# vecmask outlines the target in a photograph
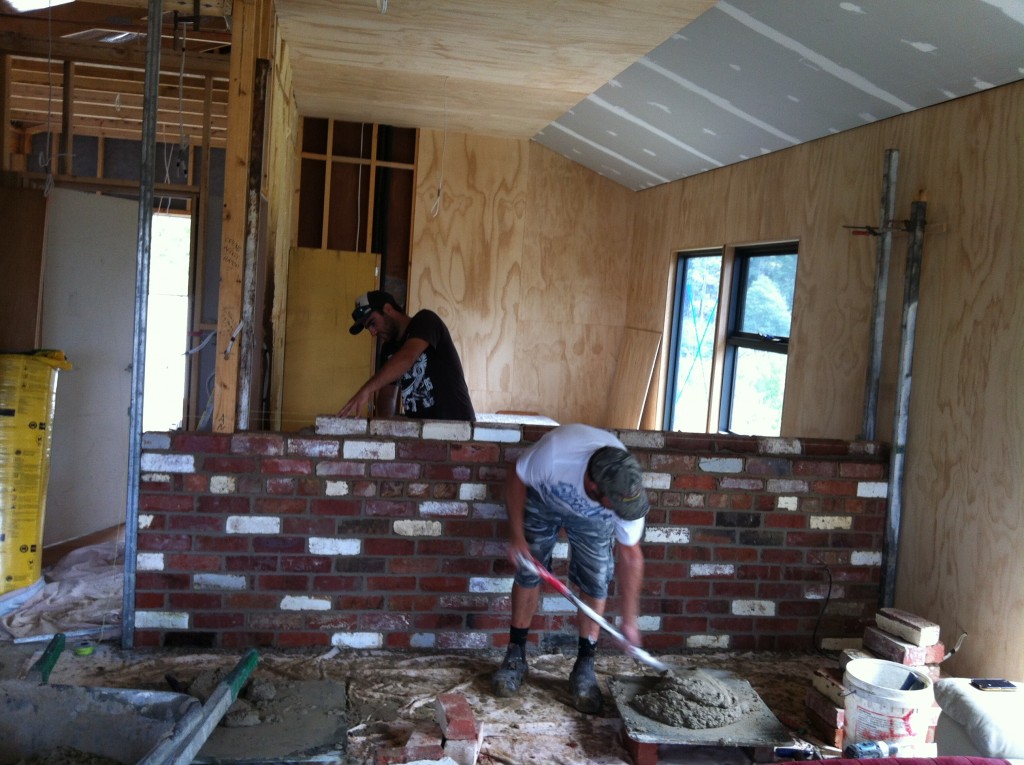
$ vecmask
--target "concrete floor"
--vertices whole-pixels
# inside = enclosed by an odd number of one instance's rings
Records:
[[[274,683],[279,695],[276,706],[265,704],[254,712],[259,718],[254,725],[238,728],[217,727],[196,759],[201,763],[290,763],[309,762],[372,765],[379,751],[405,745],[410,736],[438,736],[435,703],[438,694],[462,694],[470,704],[482,734],[478,760],[479,765],[629,765],[634,762],[623,734],[623,720],[607,689],[610,679],[648,675],[647,667],[610,650],[599,654],[598,672],[605,689],[605,711],[597,716],[582,715],[571,707],[567,678],[574,657],[559,654],[529,655],[531,672],[519,696],[511,699],[494,699],[489,690],[489,676],[502,658],[499,652],[438,653],[342,652],[261,652],[253,677]],[[167,674],[187,685],[202,672],[232,667],[244,652],[184,650],[124,651],[109,642],[96,645],[91,655],[78,655],[70,642],[50,675],[51,684],[169,691]],[[800,746],[819,744],[807,729],[804,699],[814,668],[835,665],[833,659],[815,654],[717,652],[659,657],[674,667],[725,670],[749,682],[771,712]],[[741,765],[750,761],[747,751],[701,745],[657,746],[657,763]],[[0,681],[21,678],[47,643],[0,643]]]

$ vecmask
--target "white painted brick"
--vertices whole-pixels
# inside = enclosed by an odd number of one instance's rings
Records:
[[[434,633],[413,633],[410,638],[410,647],[415,648],[433,648],[436,644],[436,637]]]
[[[472,577],[469,582],[468,591],[474,593],[511,593],[513,582],[513,578]]]
[[[170,474],[164,473],[144,473],[140,475],[142,481],[152,483],[170,483],[171,479]]]
[[[138,517],[138,529],[149,529],[152,524],[154,519],[154,515],[150,514],[140,514]]]
[[[690,566],[690,576],[732,576],[735,572],[734,564],[717,564],[697,563]]]
[[[366,433],[368,421],[364,418],[353,418],[329,416],[317,416],[315,426],[315,433],[319,435],[357,435]]]
[[[143,451],[150,450],[166,450],[170,448],[171,444],[171,440],[169,434],[156,432],[144,432],[141,438],[141,447]]]
[[[376,435],[392,437],[419,438],[421,431],[421,422],[417,419],[404,418],[386,419],[376,419],[370,421],[370,427],[369,431],[371,435]]]
[[[218,574],[210,573],[198,573],[193,575],[192,580],[194,589],[201,590],[217,589],[222,590],[243,590],[247,589],[247,581],[245,576],[239,575]]]
[[[880,551],[853,551],[851,555],[850,565],[861,566],[880,566],[882,562],[882,556]]]
[[[326,496],[347,496],[350,492],[350,486],[348,482],[343,480],[330,480],[325,482],[325,492]]]
[[[766,491],[779,494],[799,494],[808,492],[808,485],[806,481],[795,479],[783,479],[773,478],[766,481]]]
[[[440,521],[411,520],[398,520],[393,523],[393,528],[396,533],[401,536],[416,537],[439,537],[442,533],[442,525]]]
[[[701,508],[706,506],[706,496],[700,493],[694,492],[692,493],[688,493],[684,495],[683,502],[684,506],[694,508]]]
[[[163,471],[170,473],[195,473],[194,455],[182,454],[160,454],[145,452],[141,456],[140,465],[142,471],[156,472]]]
[[[803,597],[808,600],[824,600],[827,598],[832,601],[829,606],[829,613],[832,614],[836,613],[837,599],[844,598],[846,594],[844,585],[832,583],[831,589],[827,583],[805,585]],[[858,609],[862,606],[855,604]]]
[[[736,600],[731,602],[731,613],[735,615],[762,616],[774,616],[776,612],[776,606],[775,602],[766,600]]]
[[[476,739],[445,739],[443,749],[445,756],[440,762],[444,765],[449,765],[444,761],[447,760],[453,765],[476,765],[481,746],[481,742]]]
[[[225,529],[227,533],[248,534],[279,534],[281,529],[281,519],[274,516],[229,516],[226,520]]]
[[[136,568],[140,571],[160,571],[164,570],[164,553],[138,553],[136,559]]]
[[[189,629],[189,614],[181,612],[151,611],[136,611],[134,624],[137,629]]]
[[[475,501],[473,507],[473,517],[480,519],[503,519],[507,518],[507,513],[505,505],[496,503]]]
[[[469,516],[469,506],[464,502],[442,502],[428,501],[420,504],[419,511],[421,515],[430,516],[459,517]]]
[[[671,526],[664,527],[646,527],[644,537],[646,542],[654,544],[686,544],[690,542],[690,531],[689,527]]]
[[[642,632],[656,632],[660,631],[662,622],[661,617],[649,615],[638,616],[637,623],[638,629]]]
[[[237,480],[235,476],[215,475],[210,478],[210,492],[214,494],[230,494],[236,492]]]
[[[730,645],[730,639],[728,635],[691,635],[686,638],[686,647],[698,649],[703,648],[724,649],[728,649]]]
[[[485,500],[487,497],[487,488],[486,484],[474,483],[465,483],[460,485],[459,490],[459,499],[464,501]]]
[[[799,439],[775,438],[763,438],[759,440],[759,447],[761,452],[766,454],[787,455],[793,455],[802,453],[802,445]]]
[[[289,595],[282,598],[280,602],[280,608],[283,610],[306,611],[323,611],[331,609],[331,598],[319,598],[307,596],[293,596]]]
[[[288,453],[300,454],[304,456],[319,458],[330,458],[337,457],[339,452],[339,445],[338,441],[330,440],[295,438],[288,438],[286,448]]]
[[[857,496],[863,498],[886,498],[888,495],[888,482],[868,482],[859,482],[857,488]]]
[[[569,547],[568,542],[565,541],[555,542],[552,552],[552,560],[568,560],[569,554]]]
[[[655,473],[645,472],[642,476],[642,480],[644,488],[658,490],[671,488],[672,478],[671,474],[667,473]]]
[[[781,496],[777,498],[776,506],[778,510],[795,511],[799,509],[799,498],[794,496]]]
[[[735,473],[742,472],[744,464],[742,458],[709,457],[699,459],[698,465],[700,469],[706,472],[723,473]]]
[[[541,599],[540,610],[545,613],[557,613],[572,612],[576,610],[574,606],[563,596],[558,595],[554,596],[543,596]]]
[[[477,425],[474,429],[473,439],[477,441],[507,443],[518,443],[521,439],[521,431],[519,427],[483,426]]]
[[[352,441],[348,440],[344,442],[343,454],[346,459],[381,460],[394,460],[396,455],[396,444],[392,442],[372,441]]]
[[[490,648],[490,636],[486,633],[482,631],[476,632],[456,632],[440,633],[438,647],[449,649],[483,649]]]
[[[341,556],[350,555],[348,556],[361,554],[361,540],[350,538],[336,538],[310,537],[308,540],[308,549],[311,554],[324,555],[337,555]]]
[[[626,430],[618,432],[618,437],[626,447],[633,447],[655,449],[659,450],[664,448],[665,442],[664,433],[660,431],[639,431]]]
[[[383,638],[380,633],[362,632],[355,632],[353,633],[333,633],[331,640],[332,645],[340,647],[346,647],[358,649],[370,649],[383,647]]]
[[[819,530],[835,530],[837,529],[848,530],[852,528],[852,518],[849,516],[811,516],[809,519],[809,528]]]
[[[422,436],[423,440],[445,440],[466,441],[470,440],[472,433],[471,423],[464,422],[432,421],[423,423]]]

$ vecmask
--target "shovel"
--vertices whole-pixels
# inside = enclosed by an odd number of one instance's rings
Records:
[[[572,603],[616,640],[628,655],[652,667],[663,674],[671,674],[671,668],[638,646],[634,645],[621,633],[612,626],[607,620],[574,594],[566,585],[531,556],[519,553],[516,558],[520,566],[534,573]]]

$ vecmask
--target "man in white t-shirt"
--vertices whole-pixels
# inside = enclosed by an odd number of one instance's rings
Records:
[[[576,587],[582,601],[603,617],[608,588],[618,562],[622,634],[634,645],[641,643],[637,622],[644,561],[640,543],[649,506],[639,463],[610,432],[582,424],[568,424],[551,430],[520,456],[505,485],[509,531],[509,557],[515,562],[520,555],[529,555],[550,569],[553,546],[564,529],[570,549],[569,581]],[[492,691],[503,698],[516,694],[527,671],[526,646],[530,626],[538,604],[540,580],[536,573],[520,566],[513,586],[509,644],[504,661],[492,677]],[[581,611],[578,615],[579,638],[577,659],[569,678],[574,704],[581,711],[595,715],[602,709],[602,697],[593,666],[600,626]]]

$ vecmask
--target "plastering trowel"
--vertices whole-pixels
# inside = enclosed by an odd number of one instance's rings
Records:
[[[566,585],[531,556],[518,553],[517,560],[520,566],[535,573],[596,623],[619,643],[625,653],[659,671],[664,675],[669,675],[672,671],[670,667],[656,658],[640,647],[633,644],[607,620],[573,593]]]

